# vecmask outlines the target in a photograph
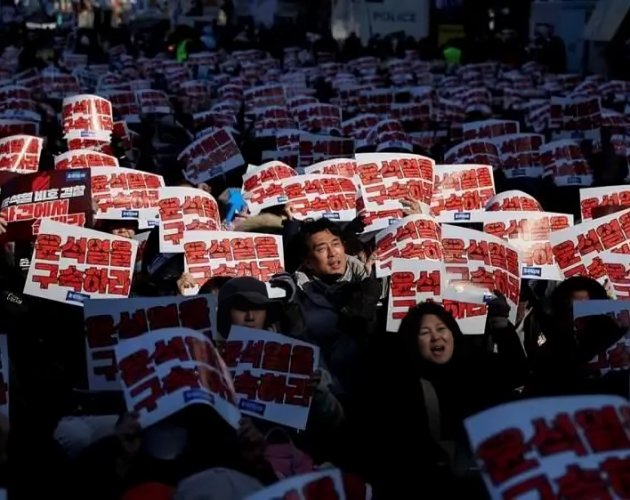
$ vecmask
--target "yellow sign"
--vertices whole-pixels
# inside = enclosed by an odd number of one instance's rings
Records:
[[[438,25],[438,46],[441,47],[443,46],[451,40],[457,38],[463,38],[465,34],[463,25],[448,24]]]

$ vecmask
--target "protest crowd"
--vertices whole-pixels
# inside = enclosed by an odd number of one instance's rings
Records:
[[[533,46],[521,48],[507,33],[487,54],[474,44],[436,49],[406,36],[374,37],[366,46],[354,34],[341,45],[328,36],[239,25],[132,30],[124,24],[99,37],[80,28],[72,33],[16,30],[0,41],[0,483],[10,500],[42,497],[99,500],[210,500],[579,499],[630,499],[630,193],[627,157],[630,153],[630,83],[597,75],[568,74],[559,42],[543,31]]]

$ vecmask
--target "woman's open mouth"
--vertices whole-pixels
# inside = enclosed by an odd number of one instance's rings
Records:
[[[436,346],[431,348],[431,352],[435,355],[439,355],[443,354],[445,350],[445,346]]]

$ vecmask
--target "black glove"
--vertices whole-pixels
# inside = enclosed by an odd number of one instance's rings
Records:
[[[488,309],[488,320],[493,328],[506,328],[509,322],[508,318],[510,311],[510,307],[504,295],[495,290],[494,293],[496,297],[491,300],[487,303]]]
[[[291,274],[284,272],[272,276],[269,282],[272,288],[279,288],[285,290],[286,294],[285,302],[289,303],[292,302],[295,298],[298,288]]]
[[[357,216],[353,221],[349,222],[347,226],[346,225],[346,230],[349,234],[350,232],[358,234],[363,232],[366,226],[361,217]]]
[[[354,290],[348,290],[345,294],[349,299],[344,306],[340,307],[338,311],[340,326],[345,332],[360,332],[363,337],[367,332],[369,325],[376,325],[376,320],[377,306],[379,301],[381,289],[380,280],[374,277],[365,278],[360,284],[353,284]]]

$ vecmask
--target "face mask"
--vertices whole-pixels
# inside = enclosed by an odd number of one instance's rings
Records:
[[[194,285],[196,286],[184,288],[182,291],[182,295],[187,297],[192,296],[194,296],[198,294],[200,289],[199,285]]]

